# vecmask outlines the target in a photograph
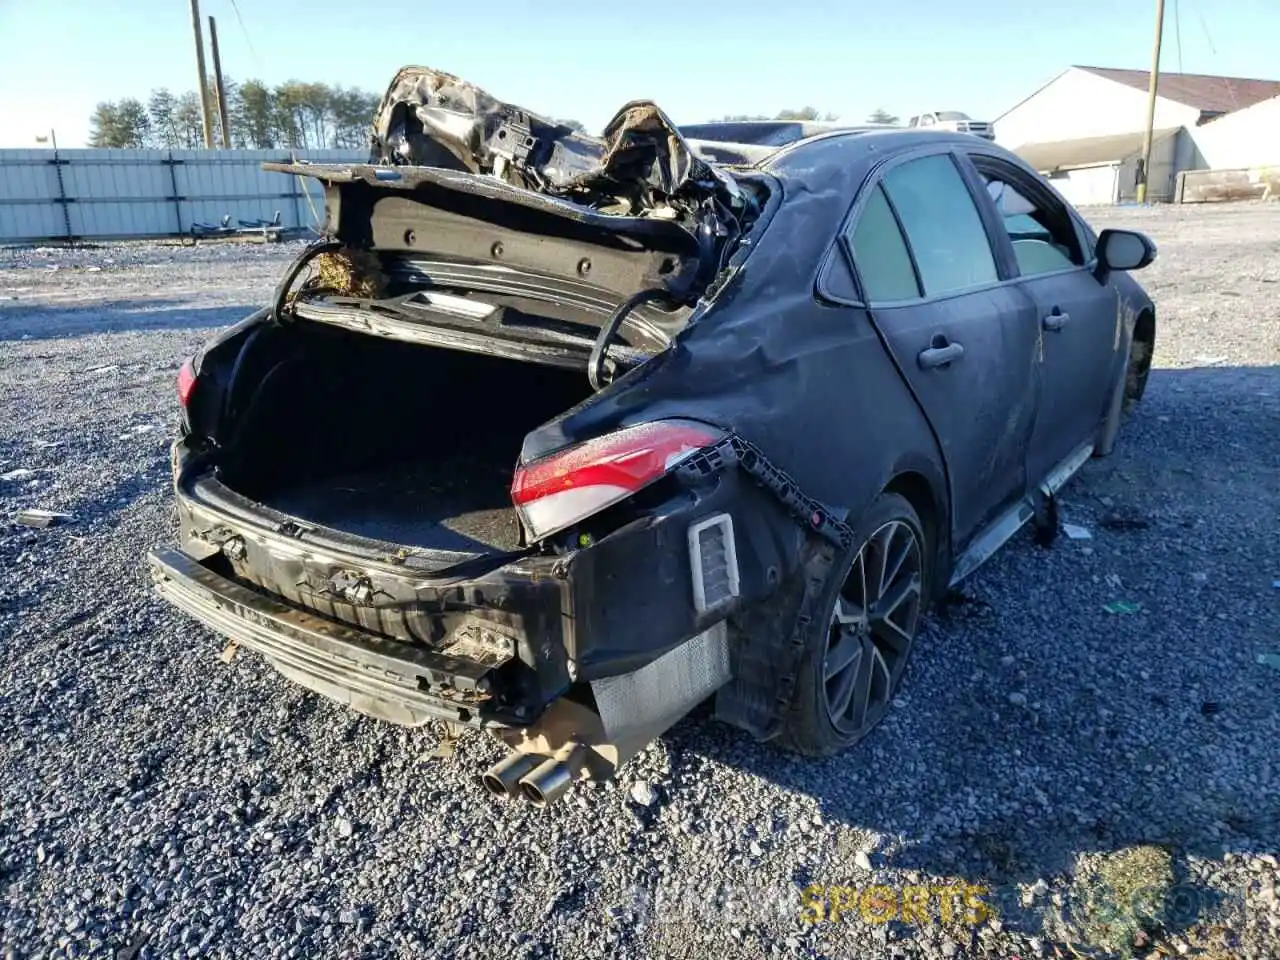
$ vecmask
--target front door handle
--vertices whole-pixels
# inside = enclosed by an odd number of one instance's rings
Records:
[[[963,346],[956,342],[948,342],[942,337],[935,337],[931,347],[921,352],[918,356],[918,361],[921,368],[926,369],[944,367],[963,356],[964,352]]]
[[[1070,318],[1069,314],[1062,312],[1056,306],[1052,312],[1044,317],[1042,323],[1044,329],[1050,331],[1057,332],[1062,330],[1065,325],[1069,322]]]

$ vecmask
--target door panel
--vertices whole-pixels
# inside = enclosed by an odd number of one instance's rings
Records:
[[[1043,342],[1043,393],[1028,456],[1028,473],[1034,485],[1082,443],[1095,437],[1109,401],[1115,351],[1121,344],[1122,333],[1115,290],[1108,284],[1100,284],[1088,270],[1078,270],[1027,279],[1020,285],[1035,304]]]
[[[848,234],[849,246],[872,320],[935,432],[946,463],[951,494],[954,549],[962,550],[982,524],[1027,493],[1026,451],[1036,415],[1039,329],[1030,299],[1014,286],[1000,283],[1000,270],[979,209],[957,162],[949,152],[937,152],[889,165],[878,183],[865,190]]]
[[[1014,287],[1004,286],[940,301],[874,308],[871,316],[937,434],[950,475],[956,551],[961,551],[978,528],[1002,509],[1023,496],[1028,488],[1025,455],[1036,419],[1038,320],[1026,297]],[[963,352],[953,360],[930,366],[943,351],[958,345]]]
[[[1122,345],[1116,292],[1110,285],[1097,282],[1087,264],[1088,252],[1083,248],[1073,220],[1062,199],[1038,180],[1005,160],[975,151],[969,155],[986,188],[979,201],[991,204],[1001,243],[1008,239],[1019,277],[1017,284],[1033,303],[1041,339],[1042,395],[1027,459],[1029,481],[1034,485],[1085,442],[1095,437],[1109,398],[1115,351]]]

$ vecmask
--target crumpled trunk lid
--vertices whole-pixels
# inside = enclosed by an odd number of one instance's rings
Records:
[[[464,80],[427,67],[405,67],[395,76],[376,115],[369,164],[264,164],[265,169],[315,177],[326,184],[326,234],[358,249],[419,257],[425,252],[472,264],[488,264],[595,285],[613,295],[616,304],[646,289],[663,291],[667,304],[694,304],[722,270],[730,250],[755,220],[769,191],[765,176],[736,175],[699,157],[670,120],[652,101],[634,101],[623,106],[597,138],[498,99]]]
[[[605,127],[602,137],[591,136],[512,104],[502,102],[467,81],[428,67],[404,67],[392,81],[375,118],[371,162],[378,164],[432,166],[492,176],[531,191],[564,197],[597,209],[629,216],[647,215],[680,219],[708,200],[733,202],[741,196],[733,177],[698,158],[666,114],[650,100],[626,103]]]

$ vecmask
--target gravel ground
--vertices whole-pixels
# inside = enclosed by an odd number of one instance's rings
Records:
[[[0,940],[6,958],[342,957],[1065,956],[1129,939],[1125,908],[1106,915],[1089,891],[1153,886],[1174,904],[1138,955],[1279,957],[1280,671],[1256,659],[1280,647],[1280,205],[1106,210],[1099,225],[1133,223],[1158,240],[1161,258],[1143,275],[1161,310],[1155,373],[1114,457],[1090,463],[1065,492],[1064,519],[1093,533],[1043,550],[1020,535],[929,620],[895,709],[876,733],[851,753],[822,763],[797,760],[700,716],[687,719],[625,768],[617,783],[584,787],[547,812],[490,800],[472,778],[500,752],[486,736],[464,736],[452,757],[436,755],[441,731],[396,729],[352,714],[287,684],[253,654],[222,664],[219,640],[151,595],[140,557],[173,534],[166,445],[176,420],[172,378],[180,359],[218,328],[267,299],[290,247],[122,245],[82,251],[0,251],[0,411],[0,592]],[[8,522],[25,506],[72,512],[71,524],[34,531]],[[950,899],[955,884],[968,884],[984,910]],[[811,924],[818,901],[842,910]]]

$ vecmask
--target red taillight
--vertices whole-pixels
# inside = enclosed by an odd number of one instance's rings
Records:
[[[176,387],[180,405],[185,409],[188,405],[196,383],[196,377],[192,358],[187,358],[182,364],[178,373],[176,381]]]
[[[516,468],[511,497],[535,540],[564,529],[631,495],[666,474],[673,466],[693,453],[720,440],[724,434],[710,427],[689,421],[669,420],[636,425],[583,443],[569,449]]]

